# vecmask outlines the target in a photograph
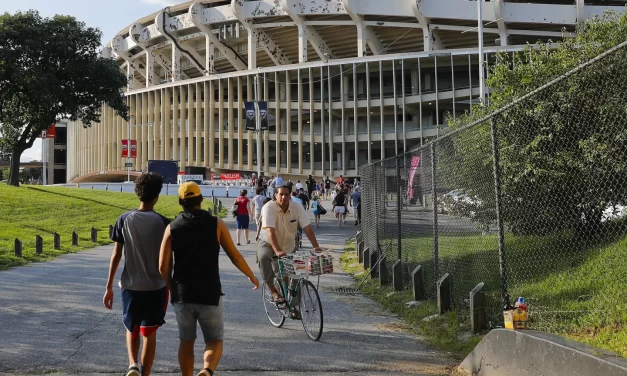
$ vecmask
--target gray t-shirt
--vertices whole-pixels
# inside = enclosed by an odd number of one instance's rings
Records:
[[[125,262],[120,281],[120,288],[138,291],[147,291],[158,290],[164,287],[165,283],[162,278],[159,271],[159,254],[164,232],[170,220],[153,211],[132,210],[121,215],[116,223],[110,240],[122,243]]]
[[[255,214],[260,215],[263,205],[264,200],[265,202],[266,197],[262,195],[256,195],[252,200],[253,203],[255,208]]]

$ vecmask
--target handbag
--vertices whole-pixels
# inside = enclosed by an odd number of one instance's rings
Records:
[[[319,215],[324,215],[328,212],[327,211],[323,206],[319,204],[318,207],[318,211]]]
[[[231,209],[231,212],[233,216],[236,216],[238,211],[239,205],[238,207],[238,202],[234,202],[234,203]]]

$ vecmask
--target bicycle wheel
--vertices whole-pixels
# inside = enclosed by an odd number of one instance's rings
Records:
[[[299,306],[302,319],[302,323],[305,331],[309,338],[315,341],[319,340],[323,331],[323,313],[322,306],[317,289],[315,287],[309,280],[301,280],[301,284],[299,292],[300,296]]]
[[[283,313],[284,309],[278,308],[276,304],[272,302],[272,295],[265,282],[264,283],[262,289],[263,302],[265,311],[268,318],[271,324],[275,327],[280,328],[284,323],[286,319],[284,312]],[[275,287],[279,292],[281,290],[278,282],[275,277],[274,281]]]

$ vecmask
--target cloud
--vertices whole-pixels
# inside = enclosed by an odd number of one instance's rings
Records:
[[[168,6],[175,5],[173,4],[174,0],[139,0],[143,3],[157,5],[164,6],[162,7]]]
[[[36,160],[41,161],[42,157],[42,148],[41,139],[38,138],[30,149],[27,149],[22,155],[20,159],[21,162],[28,162],[32,160]]]

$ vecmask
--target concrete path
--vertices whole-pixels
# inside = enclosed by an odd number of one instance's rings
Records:
[[[336,273],[322,277],[320,292],[324,313],[324,332],[319,343],[307,338],[299,321],[288,320],[282,329],[272,327],[265,316],[260,291],[253,291],[247,279],[222,254],[221,259],[221,274],[226,301],[225,351],[217,375],[243,376],[252,374],[267,375],[340,375],[351,373],[370,375],[446,375],[451,364],[449,360],[432,351],[416,337],[400,332],[401,322],[384,312],[377,304],[364,297],[343,295],[333,292],[338,287],[349,285],[353,281],[336,267]],[[120,294],[115,294],[113,311],[106,310],[101,303],[112,246],[105,246],[77,254],[67,255],[53,261],[16,268],[0,273],[0,375],[55,373],[61,375],[83,375],[124,374],[127,364],[124,340],[125,330],[121,322]],[[178,343],[175,317],[170,309],[166,318],[167,323],[159,330],[155,373],[165,375],[178,373],[177,350]],[[327,215],[316,233],[321,244],[334,248],[338,257],[347,239],[354,235],[354,227],[348,222],[344,229],[338,229],[331,215]],[[258,275],[254,245],[239,247],[242,253]],[[200,367],[201,344],[197,344],[197,363]],[[234,220],[226,219],[229,226],[234,229]],[[230,202],[224,200],[225,206],[230,207]]]

